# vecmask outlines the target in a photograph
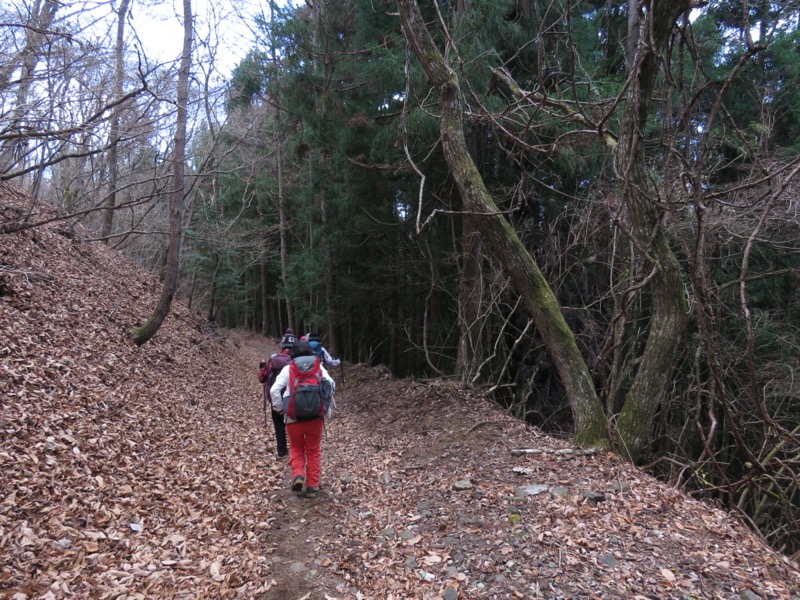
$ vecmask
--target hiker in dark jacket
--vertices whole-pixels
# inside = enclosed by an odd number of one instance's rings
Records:
[[[284,334],[281,341],[281,351],[272,355],[268,361],[262,362],[260,366],[259,379],[264,388],[264,405],[265,417],[267,404],[269,403],[272,420],[274,426],[277,446],[277,455],[279,459],[286,458],[289,454],[283,414],[273,409],[269,391],[281,370],[291,362],[290,353],[296,341],[293,330],[289,327]]]
[[[291,373],[293,367],[307,373],[319,367],[321,378],[330,384],[331,397],[335,388],[335,383],[314,353],[307,341],[297,341],[291,352],[293,363],[282,369],[270,390],[273,410],[284,414],[290,449],[290,463],[292,474],[292,490],[300,493],[306,484],[306,497],[313,498],[318,492],[321,474],[321,443],[324,427],[324,419],[331,417],[332,400],[325,412],[317,417],[304,420],[296,420],[290,414],[292,377],[297,377]]]

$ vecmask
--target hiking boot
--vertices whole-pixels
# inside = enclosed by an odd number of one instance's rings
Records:
[[[306,498],[312,498],[316,497],[319,491],[319,487],[307,487],[305,495]]]
[[[302,475],[298,475],[293,478],[291,489],[294,492],[300,492],[302,489],[305,482],[305,477]]]
[[[289,460],[289,456],[288,452],[283,454],[279,453],[277,455],[277,459],[283,462],[285,462]]]

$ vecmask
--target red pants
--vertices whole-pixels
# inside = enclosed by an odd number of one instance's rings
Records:
[[[287,424],[286,429],[289,439],[289,449],[292,478],[305,475],[307,487],[319,487],[321,471],[321,443],[324,423],[322,418]]]

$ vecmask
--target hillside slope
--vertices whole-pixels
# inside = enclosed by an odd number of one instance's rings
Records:
[[[735,518],[661,484],[611,455],[581,453],[516,421],[471,391],[444,383],[392,379],[385,370],[352,364],[337,370],[337,411],[324,440],[322,493],[314,501],[291,495],[286,464],[274,459],[272,430],[264,427],[256,363],[275,349],[275,341],[243,333],[217,332],[179,302],[153,341],[138,349],[125,334],[148,317],[159,292],[158,280],[100,244],[84,244],[64,226],[56,224],[0,238],[0,598],[248,598],[304,600],[414,598],[800,598],[798,568],[764,546]],[[28,199],[0,183],[0,220],[12,218]]]

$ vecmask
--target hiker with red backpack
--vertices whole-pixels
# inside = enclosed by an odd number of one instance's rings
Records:
[[[269,402],[272,421],[274,426],[277,446],[277,456],[281,459],[287,457],[289,453],[285,428],[283,413],[273,410],[270,395],[270,389],[275,382],[282,369],[290,364],[292,360],[290,354],[296,340],[293,330],[290,328],[285,331],[281,341],[281,351],[272,355],[269,360],[260,364],[259,382],[263,384],[263,408],[266,427],[266,414],[267,406]]]
[[[291,352],[292,362],[281,370],[270,390],[273,410],[284,414],[285,426],[289,438],[290,462],[292,477],[291,490],[299,494],[306,485],[305,497],[313,498],[318,494],[321,472],[321,444],[325,419],[330,418],[335,387],[335,383],[306,340],[295,342]]]

